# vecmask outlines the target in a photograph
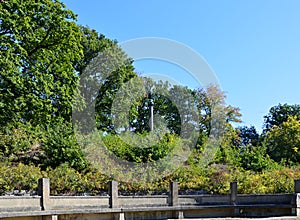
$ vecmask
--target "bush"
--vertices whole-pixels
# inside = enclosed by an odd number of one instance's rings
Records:
[[[24,165],[23,163],[19,163],[15,165],[11,163],[7,162],[4,162],[0,163],[0,174],[1,172],[0,181],[0,194],[3,194],[10,191],[17,190],[24,190],[28,191],[33,190],[37,190],[38,184],[38,179],[46,176],[46,173],[40,170],[40,168],[33,165]]]
[[[237,169],[224,165],[214,164],[206,168],[194,165],[181,167],[172,174],[161,179],[151,182],[141,182],[137,183],[120,181],[119,186],[120,191],[124,194],[149,194],[166,193],[170,181],[177,181],[181,191],[190,192],[198,189],[204,193],[219,194],[228,194],[230,190],[230,182],[234,181],[238,181],[238,193],[245,194],[259,194],[292,193],[294,188],[294,179],[300,179],[300,170],[297,168],[290,168],[282,167],[275,170],[271,170],[260,173],[248,170]],[[45,171],[31,164],[27,165],[20,163],[16,164],[9,162],[0,162],[0,193],[1,195],[14,190],[36,191],[38,186],[38,179],[43,177],[50,178],[51,195],[80,195],[84,193],[88,193],[92,195],[101,195],[108,192],[108,182],[111,178],[103,174],[98,170],[92,168],[88,171],[84,172],[80,172],[65,163],[55,168],[49,168]]]
[[[44,170],[48,167],[56,167],[63,163],[67,162],[74,168],[78,170],[83,170],[88,168],[89,164],[87,160],[84,156],[82,151],[79,147],[71,123],[65,122],[61,119],[58,119],[51,124],[44,127],[38,126],[34,127],[29,123],[24,124],[20,123],[8,128],[7,126],[5,130],[0,130],[0,156],[2,156],[2,161],[7,160],[17,163],[21,162],[25,164],[34,164],[43,168]]]
[[[132,162],[143,163],[154,161],[156,161],[166,156],[175,148],[176,144],[179,144],[179,138],[176,137],[176,135],[167,134],[159,139],[155,136],[151,137],[143,143],[140,139],[147,139],[145,135],[141,135],[131,136],[127,134],[122,137],[115,135],[108,135],[103,138],[103,141],[108,150],[109,150],[113,153],[118,157],[125,160]],[[156,143],[152,146],[149,146],[148,147],[149,143]],[[126,141],[125,143],[124,138]]]
[[[38,148],[40,147],[42,140],[42,133],[39,127],[34,127],[29,123],[24,124],[18,123],[13,126],[7,126],[4,130],[0,130],[0,154],[2,155],[2,159],[8,159],[15,162],[20,161],[26,163],[36,162],[35,153],[38,153]]]
[[[51,183],[51,194],[56,195],[76,195],[84,193],[88,193],[94,195],[101,193],[103,191],[107,191],[107,187],[109,179],[98,171],[94,170],[86,173],[81,173],[76,170],[65,163],[59,166],[54,169],[49,167],[47,170],[47,174],[50,179]]]
[[[78,145],[71,123],[67,123],[59,120],[58,121],[45,128],[44,135],[44,139],[42,147],[41,147],[44,153],[41,157],[41,161],[42,161],[41,165],[43,169],[50,167],[54,168],[58,166],[63,163],[69,163],[70,166],[77,170],[83,170],[88,168],[89,164],[86,158],[85,158],[81,149]]]

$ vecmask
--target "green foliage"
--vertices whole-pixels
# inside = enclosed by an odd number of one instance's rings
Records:
[[[78,145],[71,123],[67,123],[62,121],[55,121],[57,122],[45,127],[44,133],[45,137],[43,142],[41,148],[45,153],[41,155],[42,166],[45,170],[46,167],[56,167],[63,163],[69,163],[69,165],[77,170],[83,170],[89,167],[89,163],[86,158],[85,158],[81,149]]]
[[[282,162],[287,165],[290,165],[294,163],[298,163],[300,157],[299,153],[300,141],[300,122],[296,116],[288,116],[287,121],[283,122],[278,126],[273,126],[270,131],[266,135],[265,142],[264,142],[267,148],[269,156],[278,162]]]
[[[190,165],[181,167],[174,172],[169,178],[170,178],[170,180],[178,182],[180,187],[180,190],[184,191],[195,190],[207,190],[208,182],[209,181],[208,176],[208,172],[207,168],[193,164]]]
[[[269,111],[268,115],[264,116],[265,121],[264,124],[264,132],[268,132],[274,126],[278,126],[284,122],[287,121],[289,115],[290,116],[296,116],[298,120],[299,118],[300,120],[300,105],[296,104],[292,105],[284,104],[285,105],[279,104],[276,106],[272,107]]]
[[[121,191],[143,191],[149,193],[167,191],[169,180],[178,181],[182,190],[195,189],[210,193],[229,193],[229,181],[239,181],[239,193],[285,193],[293,191],[293,179],[300,179],[300,170],[291,166],[299,164],[300,130],[300,105],[280,104],[271,108],[265,120],[263,135],[259,135],[253,126],[233,129],[231,123],[241,122],[239,109],[226,104],[226,95],[217,87],[212,85],[204,89],[193,90],[180,86],[172,86],[167,82],[155,82],[151,79],[139,77],[134,71],[133,62],[116,43],[90,28],[76,25],[76,15],[57,0],[24,1],[20,0],[1,1],[0,8],[0,172],[0,194],[14,190],[36,190],[38,178],[47,177],[51,178],[51,193],[72,195],[88,192],[94,195],[107,188],[107,181],[113,178],[118,172],[122,178]],[[106,157],[101,162],[112,167],[110,176],[103,175],[102,171],[92,167],[80,148],[71,123],[72,107],[88,108],[95,104],[97,128],[101,130],[100,137],[111,154],[137,165],[144,163],[155,163],[164,158],[181,155],[190,146],[189,135],[197,135],[198,140],[194,149],[187,162],[173,173],[152,182],[147,182],[147,177],[138,183],[132,181],[139,173],[124,174]],[[218,147],[216,155],[210,163],[202,167],[203,154],[211,143]],[[155,129],[151,133],[148,125],[150,101],[154,101]],[[158,169],[176,165],[162,163]],[[91,149],[97,151],[99,146],[95,142]],[[151,175],[157,170],[151,170],[144,176]],[[87,89],[83,95],[78,92]],[[82,81],[78,88],[80,76]],[[84,127],[89,125],[79,124]],[[91,142],[95,141],[93,136]]]
[[[75,70],[80,74],[78,75],[82,75],[87,67],[90,63],[92,59],[93,59],[99,55],[99,52],[103,52],[106,48],[110,48],[117,43],[105,37],[104,35],[100,34],[95,30],[88,28],[90,27],[79,26],[81,33],[81,44],[83,47],[83,56],[80,60],[75,62],[74,64]]]
[[[76,18],[73,12],[66,9],[64,5],[58,1],[47,0],[35,1],[10,0],[1,4],[0,17],[0,64],[1,68],[0,73],[0,125],[4,126],[15,121],[29,122],[35,125],[46,123],[50,123],[54,117],[62,117],[70,120],[72,98],[77,85],[78,77],[74,71],[73,63],[80,59],[82,55],[82,47],[80,43],[81,36],[79,28],[74,22]]]
[[[30,152],[37,150],[41,143],[42,138],[42,134],[38,127],[34,127],[29,123],[24,124],[18,123],[13,126],[11,125],[4,127],[2,131],[0,129],[0,154],[5,158],[9,158],[12,160],[25,160],[25,158],[29,160],[33,159]]]
[[[227,124],[231,122],[240,122],[241,113],[239,113],[239,109],[226,104],[226,96],[222,90],[215,85],[211,85],[205,89],[201,88],[193,92],[196,99],[197,106],[200,119],[199,127],[201,132],[203,132],[208,135],[218,136],[222,135],[222,131]]]
[[[147,162],[156,161],[163,158],[171,152],[175,148],[176,144],[179,144],[180,139],[175,135],[167,134],[161,138],[157,141],[158,136],[147,137],[151,139],[147,139],[146,135],[140,135],[139,134],[135,141],[130,135],[126,137],[123,134],[122,138],[117,135],[108,135],[103,138],[103,143],[104,141],[106,147],[118,157],[127,161],[140,163],[141,162],[145,163]],[[151,146],[146,146],[150,143],[156,143]],[[145,139],[144,142],[138,142],[142,139]],[[124,141],[131,139],[129,143]]]
[[[66,164],[62,164],[54,169],[49,167],[46,172],[51,181],[51,194],[56,195],[77,195],[81,193],[88,193],[94,195],[104,190],[108,191],[107,190],[108,181],[109,179],[103,175],[98,171],[90,171],[85,173],[81,173],[76,170],[65,163]]]
[[[154,121],[154,128],[163,128],[168,129],[170,133],[174,133],[178,135],[184,136],[184,130],[188,130],[188,128],[183,128],[182,125],[184,124],[188,125],[190,123],[197,122],[197,115],[195,103],[195,100],[192,99],[192,90],[186,87],[178,86],[171,86],[168,82],[164,82],[160,81],[156,82],[149,78],[143,78],[143,85],[145,89],[143,96],[135,103],[137,111],[131,118],[130,124],[134,131],[139,133],[148,132],[150,131],[149,122],[149,111],[150,105],[153,105]]]
[[[240,171],[236,173],[236,180],[239,183],[238,192],[247,194],[252,193],[264,194],[285,193],[292,193],[294,189],[294,179],[299,179],[299,170],[295,169],[281,167],[277,167],[276,169],[261,173],[256,173],[252,171],[246,171],[240,172]]]
[[[124,193],[136,192],[143,193],[153,193],[166,192],[170,180],[179,182],[180,190],[188,193],[194,190],[199,190],[204,193],[219,194],[228,194],[231,181],[238,181],[238,192],[242,194],[259,193],[259,194],[274,193],[293,193],[293,181],[300,178],[300,171],[296,168],[287,168],[279,165],[270,170],[265,171],[260,173],[249,170],[245,170],[224,165],[214,164],[206,168],[196,165],[184,166],[175,171],[173,174],[157,180],[153,182],[144,182],[134,183],[130,181],[126,182],[119,181],[120,190]],[[86,172],[79,172],[72,168],[66,163],[54,168],[49,168],[44,172],[38,167],[31,165],[25,165],[21,163],[17,164],[2,162],[0,165],[1,176],[0,174],[0,194],[6,193],[15,190],[36,190],[38,179],[42,177],[50,178],[51,182],[51,195],[79,195],[83,193],[88,193],[92,195],[97,195],[103,191],[107,192],[108,188],[108,181],[112,179],[97,170],[91,169]]]
[[[253,147],[251,146],[246,146],[248,147],[241,148],[241,149],[238,156],[240,159],[240,167],[241,167],[246,170],[251,170],[256,172],[260,172],[272,169],[273,167],[277,165],[275,163],[269,156],[266,152],[266,148],[262,146]]]
[[[277,164],[268,156],[266,147],[262,146],[254,146],[251,144],[246,145],[242,144],[241,146],[242,139],[240,136],[240,130],[236,130],[229,126],[222,138],[222,141],[218,150],[216,154],[214,162],[218,164],[225,164],[239,169],[255,171],[256,172],[260,172],[272,169]]]
[[[44,169],[48,166],[55,167],[62,163],[67,162],[73,167],[79,170],[85,169],[88,164],[77,144],[70,122],[74,95],[78,93],[77,89],[78,77],[83,71],[87,65],[99,52],[116,43],[99,34],[95,31],[75,24],[76,18],[75,14],[66,8],[60,1],[44,0],[36,2],[30,1],[11,0],[2,3],[0,13],[0,92],[0,122],[1,128],[0,135],[0,149],[2,155],[12,161],[21,161],[28,164],[32,162],[41,165]],[[119,53],[123,52],[119,48]]]
[[[228,165],[240,167],[241,163],[240,150],[237,146],[236,148],[236,142],[239,142],[239,137],[237,131],[229,124],[227,124],[224,130],[223,134],[220,138],[221,140],[220,142],[213,161],[211,162],[218,164],[226,164]]]
[[[254,146],[258,146],[260,142],[260,136],[257,132],[254,126],[246,127],[248,126],[242,126],[244,127],[239,127],[237,128],[238,136],[239,136],[241,140],[240,143],[237,143],[238,146],[250,146],[248,145]]]
[[[54,169],[48,167],[46,171],[42,171],[39,167],[32,165],[25,165],[22,163],[15,164],[6,162],[1,162],[0,165],[0,194],[2,194],[16,190],[36,191],[38,186],[38,178],[50,178],[50,182],[51,192],[52,195],[76,195],[87,192],[93,195],[97,194],[105,189],[107,192],[107,184],[109,179],[96,170],[91,170],[85,173],[81,173],[72,168],[67,164],[62,164]]]
[[[40,168],[33,165],[24,165],[23,163],[19,163],[15,165],[11,163],[5,162],[1,162],[0,165],[0,194],[1,194],[14,190],[37,190],[38,179],[46,175],[45,174],[44,172],[40,170]]]
[[[49,166],[54,167],[58,166],[62,163],[68,162],[70,165],[78,170],[84,170],[90,165],[78,145],[71,124],[58,120],[50,125],[33,127],[30,123],[23,124],[18,122],[18,127],[14,126],[7,126],[5,131],[0,131],[0,152],[3,160],[6,160],[14,162],[21,162],[27,164],[31,164],[39,165],[44,169]]]
[[[213,194],[228,194],[230,191],[230,182],[233,181],[233,175],[231,175],[230,170],[226,165],[219,165],[213,164],[208,171],[208,178],[207,191]]]

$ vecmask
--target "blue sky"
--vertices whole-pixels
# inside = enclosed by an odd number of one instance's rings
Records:
[[[121,1],[87,0],[83,1],[63,0],[66,5],[78,15],[78,23],[89,26],[111,39],[115,39],[119,42],[142,37],[157,37],[166,38],[180,42],[190,47],[196,51],[204,58],[214,71],[219,80],[222,89],[227,93],[227,103],[240,108],[243,115],[241,125],[253,125],[260,131],[263,124],[263,116],[267,114],[271,107],[280,103],[296,104],[300,102],[300,10],[300,1],[294,0],[249,0],[245,1],[233,0],[188,0],[184,1],[168,0],[153,0],[149,1],[133,0]],[[136,67],[137,71],[146,74],[152,72],[167,72],[177,80],[188,84],[186,77],[180,77],[182,69],[162,63],[137,62]],[[195,86],[191,81],[190,83],[191,88]]]

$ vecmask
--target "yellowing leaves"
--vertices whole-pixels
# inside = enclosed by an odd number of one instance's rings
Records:
[[[283,159],[285,164],[289,164],[298,161],[300,157],[298,150],[298,148],[300,145],[300,123],[296,116],[288,116],[288,120],[284,122],[277,126],[273,126],[267,134],[265,141],[265,144],[269,150],[270,156],[276,161],[280,163]]]

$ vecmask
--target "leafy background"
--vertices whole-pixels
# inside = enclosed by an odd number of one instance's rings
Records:
[[[118,176],[122,193],[143,193],[154,194],[166,192],[169,181],[179,181],[181,193],[195,192],[224,194],[229,192],[229,183],[237,180],[239,184],[238,193],[287,193],[293,191],[293,180],[299,178],[300,116],[300,105],[280,104],[271,108],[265,117],[264,129],[260,135],[254,127],[237,127],[242,118],[238,108],[226,104],[226,95],[215,84],[205,88],[192,89],[179,86],[172,86],[167,82],[158,82],[145,78],[136,81],[142,83],[146,89],[138,99],[131,103],[129,115],[112,112],[112,107],[120,89],[130,98],[134,91],[121,87],[140,75],[134,71],[133,61],[118,46],[117,41],[109,39],[91,28],[76,24],[76,15],[59,1],[45,0],[33,1],[12,0],[0,2],[0,171],[0,194],[8,194],[17,191],[35,191],[37,187],[37,179],[48,176],[51,180],[51,195],[75,195],[86,193],[94,195],[104,193],[107,189],[107,182]],[[84,131],[90,125],[82,123],[75,126],[72,122],[72,108],[76,107],[78,112],[90,107],[91,101],[95,103],[95,117],[97,130],[107,150],[122,160],[130,161],[137,164],[158,161],[168,155],[173,149],[190,144],[181,131],[188,131],[195,126],[196,143],[187,161],[172,173],[156,177],[155,181],[132,182],[135,173],[125,174],[120,170],[111,170],[110,175],[95,166],[87,158],[78,140],[85,140],[89,134],[83,132],[81,137],[75,137],[76,128]],[[101,74],[94,79],[87,79],[88,85],[100,86],[95,94],[81,94],[80,79],[86,72],[96,73],[90,64],[94,61],[102,63],[98,70]],[[149,105],[154,101],[155,125],[155,132],[161,133],[160,138],[155,137],[149,127]],[[211,161],[203,166],[203,154],[212,142],[217,150]],[[114,118],[127,118],[128,123],[120,124],[117,129]],[[175,97],[183,111],[179,110],[169,97]],[[186,106],[186,94],[193,98],[189,102],[194,107]],[[130,134],[134,134],[139,138],[133,139]],[[147,146],[155,140],[155,145]],[[187,127],[183,127],[185,119]],[[108,165],[112,161],[105,161]],[[128,101],[125,96],[124,102]]]

